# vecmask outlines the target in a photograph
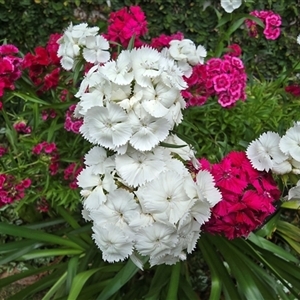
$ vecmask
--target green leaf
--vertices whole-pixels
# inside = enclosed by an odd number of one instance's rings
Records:
[[[52,244],[57,244],[73,248],[80,250],[83,250],[83,248],[75,243],[71,241],[61,237],[51,234],[36,230],[34,230],[27,228],[23,226],[17,226],[12,224],[8,224],[0,223],[0,233],[1,231],[3,235],[4,234],[21,237]]]
[[[168,291],[166,299],[169,300],[173,300],[177,299],[177,294],[179,286],[180,274],[181,265],[180,262],[177,262],[176,264],[172,266],[171,276],[170,279],[169,284]]]
[[[71,286],[74,279],[77,273],[78,266],[79,262],[79,256],[75,256],[71,258],[68,263],[68,267],[66,283],[66,294],[69,294],[70,292]]]
[[[83,272],[82,272],[76,275],[74,279],[69,293],[68,300],[78,299],[78,297],[84,285],[89,278],[97,272],[98,272],[104,268],[97,268],[95,269],[90,270]]]
[[[61,287],[65,282],[66,281],[67,273],[66,271],[55,283],[50,289],[44,296],[42,299],[43,300],[49,300],[53,299],[52,297]]]
[[[126,264],[117,274],[114,278],[103,290],[96,300],[106,300],[114,294],[132,278],[139,270],[139,268],[130,260],[128,260]],[[141,261],[145,263],[148,259],[143,257]]]
[[[0,258],[0,265],[3,265],[8,263],[12,261],[20,259],[20,257],[24,256],[25,255],[29,252],[38,247],[42,245],[42,244],[34,242],[25,247],[19,248],[19,250],[9,254],[5,256]]]
[[[169,281],[170,276],[171,272],[171,268],[167,266],[163,265],[159,265],[156,269],[150,285],[149,292],[144,296],[145,298],[145,300],[156,299],[157,299],[158,296],[161,290]]]
[[[237,291],[236,287],[231,278],[221,259],[216,250],[213,246],[211,242],[211,236],[203,233],[198,243],[200,249],[202,253],[205,260],[209,266],[211,273],[211,292],[209,300],[219,300],[221,295],[222,290],[223,288],[226,299],[239,299],[240,297]]]
[[[18,97],[24,100],[25,101],[30,101],[35,103],[42,104],[48,106],[52,103],[50,103],[45,101],[32,95],[26,94],[22,94],[24,93],[14,91],[13,94]]]
[[[19,256],[19,260],[27,260],[36,259],[44,257],[60,256],[64,256],[77,255],[81,254],[84,252],[80,249],[68,248],[61,248],[57,249],[49,249],[35,250],[20,257]]]

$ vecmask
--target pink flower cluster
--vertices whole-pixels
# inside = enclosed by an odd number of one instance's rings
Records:
[[[134,35],[134,46],[137,47],[142,45],[143,43],[140,39],[141,36],[145,35],[148,31],[146,17],[144,13],[139,6],[130,6],[129,8],[125,7],[115,12],[110,13],[108,24],[107,34],[104,35],[107,40],[119,43],[125,48],[128,46],[130,40]]]
[[[20,120],[22,121],[19,121],[15,123],[14,122],[13,128],[19,133],[27,134],[31,133],[32,130],[30,126],[27,126],[27,124],[24,120]]]
[[[185,79],[189,87],[184,91],[182,92],[182,96],[187,100],[187,106],[198,106],[202,105],[212,96],[216,96],[220,105],[228,108],[234,106],[237,101],[246,99],[246,94],[245,92],[247,76],[245,72],[245,68],[241,59],[235,55],[241,55],[241,49],[236,45],[229,46],[230,52],[221,58],[211,58],[203,65],[197,65],[193,68],[193,72],[190,77]]]
[[[21,68],[22,59],[18,57],[14,56],[19,52],[18,48],[13,45],[9,44],[5,45],[0,46],[0,96],[1,98],[4,94],[4,89],[14,90],[15,87],[14,82],[22,75]],[[1,109],[2,107],[2,102],[1,104]]]
[[[0,174],[0,207],[4,206],[4,205],[12,203],[15,201],[23,199],[25,195],[25,190],[31,186],[31,181],[29,178],[23,179],[25,180],[18,181],[14,176],[6,174]]]
[[[44,154],[49,155],[49,172],[52,176],[56,174],[57,174],[59,167],[59,157],[56,145],[55,143],[49,143],[45,141],[41,143],[40,143],[33,147],[32,152],[33,154],[37,155]]]
[[[61,34],[51,34],[46,47],[39,46],[35,48],[35,54],[27,53],[24,58],[23,64],[22,65],[24,69],[28,69],[30,78],[35,85],[39,88],[39,92],[43,92],[57,87],[59,81],[60,69],[60,61],[57,55],[57,51],[59,46],[56,41],[60,38]]]
[[[258,171],[253,168],[245,153],[246,152],[231,152],[218,163],[210,165],[208,161],[204,159],[200,160],[203,169],[207,169],[213,174],[216,185],[219,189],[222,195],[222,200],[213,207],[211,218],[204,226],[203,230],[215,234],[221,234],[225,236],[229,239],[240,237],[246,237],[259,226],[263,224],[267,217],[275,211],[274,202],[279,200],[281,193],[270,173]]]
[[[79,130],[82,124],[83,124],[83,120],[81,119],[77,119],[73,117],[74,109],[75,111],[76,104],[74,104],[70,106],[66,113],[64,127],[67,131],[71,131],[77,134],[79,133]]]
[[[266,39],[273,40],[277,39],[280,35],[281,17],[279,14],[277,14],[270,10],[266,10],[260,11],[254,10],[256,11],[250,12],[250,15],[254,16],[260,19],[261,19],[265,26],[263,33],[266,38]],[[258,35],[258,31],[256,22],[252,20],[248,19],[245,21],[247,28],[248,26],[249,34],[252,37],[257,37]]]
[[[76,189],[78,186],[77,181],[77,177],[82,170],[83,168],[82,166],[78,166],[78,164],[74,163],[72,163],[68,165],[68,166],[64,171],[64,179],[70,182],[69,185],[70,188],[72,189]]]

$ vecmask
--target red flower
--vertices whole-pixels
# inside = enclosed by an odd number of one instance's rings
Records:
[[[298,97],[300,96],[300,86],[298,85],[292,85],[285,87],[285,91],[288,93],[292,94],[293,96]]]
[[[255,230],[258,226],[262,225],[266,218],[276,210],[273,203],[280,198],[280,191],[272,177],[269,173],[257,171],[252,166],[244,152],[230,152],[220,163],[210,166],[210,170],[214,177],[217,186],[222,194],[222,200],[213,207],[212,212],[211,219],[204,225],[203,230],[211,233],[224,235],[229,239],[248,236],[251,231]],[[208,168],[207,163],[200,160],[202,167]]]

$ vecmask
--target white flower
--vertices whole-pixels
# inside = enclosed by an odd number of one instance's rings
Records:
[[[161,222],[163,217],[167,221],[173,224],[177,223],[182,216],[188,211],[193,204],[193,200],[187,195],[184,188],[183,189],[185,178],[178,175],[180,174],[173,171],[165,171],[153,180],[147,183],[143,186],[139,187],[136,193],[143,208],[145,208],[144,212],[152,214],[154,218],[159,218]]]
[[[108,103],[106,107],[95,107],[88,110],[84,118],[84,122],[80,129],[81,134],[88,140],[92,143],[100,145],[107,148],[112,149],[119,146],[125,145],[130,138],[132,134],[132,129],[126,113],[119,105],[112,103]]]
[[[178,66],[181,66],[183,70],[187,68],[186,72],[185,70],[185,76],[186,74],[188,78],[191,74],[191,70],[183,63],[187,63],[193,66],[199,63],[203,64],[204,63],[204,59],[208,53],[202,45],[199,45],[196,49],[194,42],[188,39],[184,39],[182,40],[173,40],[168,44],[170,44],[169,53],[172,58],[181,63],[182,64]]]
[[[286,132],[286,133],[281,139],[279,143],[279,147],[282,152],[286,154],[291,156],[296,161],[300,162],[300,123],[298,122],[299,123],[295,123],[293,127],[289,128]]]
[[[183,160],[188,161],[195,159],[195,153],[188,144],[181,139],[176,135],[174,134],[170,134],[164,141],[164,143],[170,144],[178,147],[174,148],[169,148],[170,151],[180,156]],[[182,146],[183,147],[180,147],[178,146]]]
[[[86,165],[91,167],[92,173],[97,175],[100,174],[104,174],[108,172],[112,172],[115,168],[115,164],[114,157],[115,156],[107,157],[107,152],[104,148],[96,146],[89,150],[89,151],[86,155],[85,153],[84,160]]]
[[[221,5],[224,10],[228,13],[232,13],[233,11],[241,6],[242,2],[241,0],[221,0]]]
[[[216,204],[222,200],[222,196],[219,190],[215,187],[215,183],[214,178],[210,172],[206,170],[201,170],[197,173],[196,178],[196,182],[198,189],[199,193],[203,196],[206,201],[208,201],[211,207],[215,206]],[[200,198],[201,200],[204,198]]]
[[[92,92],[97,86],[99,91],[103,94],[104,94],[102,88],[106,87],[110,87],[111,84],[104,76],[100,71],[98,65],[95,65],[88,71],[81,83],[78,91],[75,95],[75,97],[79,98],[83,96],[87,91]],[[103,96],[102,96],[100,101],[102,101]]]
[[[83,56],[86,61],[92,63],[96,64],[103,63],[107,62],[110,58],[110,53],[108,52],[109,48],[109,44],[107,40],[101,35],[96,35],[98,36],[90,36],[86,37],[86,48],[83,49]]]
[[[298,199],[299,201],[300,197],[300,180],[298,181],[296,186],[291,188],[288,193],[288,200]]]
[[[117,59],[117,61],[111,61],[107,62],[104,66],[101,67],[102,72],[108,79],[116,84],[121,85],[127,85],[131,83],[134,78],[134,76],[131,64],[131,56],[130,51],[126,50],[122,50]]]
[[[127,231],[127,235],[132,235],[129,223],[136,218],[139,214],[139,206],[135,200],[134,195],[125,189],[119,188],[107,194],[107,201],[98,208],[91,211],[89,216],[93,220],[95,224],[104,226],[107,223],[112,223],[121,228]]]
[[[147,46],[144,46],[140,48],[134,48],[131,52],[132,61],[132,65],[136,82],[143,87],[148,87],[146,86],[152,85],[151,79],[157,77],[161,74],[161,69],[159,65],[159,61],[161,57],[161,55],[157,50]]]
[[[282,163],[282,162],[287,159],[287,156],[283,154],[279,148],[279,144],[280,138],[279,134],[270,131],[265,133],[264,133],[256,140],[251,142],[247,149],[246,154],[254,168],[261,171],[263,170],[268,171],[273,168],[274,162],[277,164]]]
[[[155,118],[148,114],[143,114],[143,117],[139,120],[139,124],[133,125],[133,133],[130,139],[130,143],[135,150],[144,151],[149,151],[155,147],[168,136],[171,125],[167,119],[161,118]]]
[[[73,39],[77,40],[79,45],[85,45],[86,41],[86,38],[89,36],[96,36],[99,30],[99,27],[96,26],[92,27],[88,27],[88,24],[86,23],[80,23],[80,24],[72,26],[72,24],[68,27],[67,31],[69,31],[70,32]]]
[[[176,89],[183,90],[187,88],[188,86],[186,82],[183,78],[183,74],[184,76],[185,74],[183,71],[174,60],[175,59],[170,59],[163,57],[162,56],[160,62],[161,74],[159,78],[158,77],[159,81],[155,80],[154,81],[154,82],[158,82],[162,79],[163,83],[169,87],[175,87]]]
[[[151,259],[151,257],[161,256],[170,253],[171,249],[177,244],[177,236],[176,229],[170,224],[164,224],[156,222],[151,225],[143,228],[136,234],[136,240],[135,247],[140,254],[145,256],[149,255]]]
[[[169,152],[161,148],[156,148],[150,152],[143,152],[137,151],[133,149],[125,154],[123,155],[117,155],[115,160],[116,162],[116,169],[121,178],[130,186],[136,187],[154,179],[162,172],[165,166],[165,161],[170,158]]]
[[[298,35],[297,38],[297,43],[300,44],[300,35]]]
[[[126,230],[123,230],[111,223],[107,223],[106,227],[100,226],[96,224],[92,227],[93,232],[94,232],[92,236],[95,242],[102,252],[103,260],[110,262],[122,261],[127,258],[132,254],[133,250],[133,242],[131,238],[127,233]]]

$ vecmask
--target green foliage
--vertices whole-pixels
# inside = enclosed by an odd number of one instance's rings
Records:
[[[140,5],[147,17],[149,25],[149,36],[155,36],[159,33],[171,34],[180,31],[184,33],[186,37],[192,39],[195,43],[204,45],[210,52],[220,54],[222,49],[230,43],[239,43],[243,49],[243,60],[248,64],[248,72],[254,72],[268,78],[277,78],[283,68],[290,69],[294,62],[299,61],[300,57],[296,42],[296,38],[298,34],[299,23],[298,16],[300,12],[300,8],[293,0],[281,1],[274,1],[246,2],[233,14],[227,14],[220,6],[219,1],[211,1],[210,6],[203,0],[197,0],[187,3],[183,1],[173,0],[164,1],[160,0],[141,0],[131,1],[127,0],[121,1],[117,0],[111,1],[111,7],[108,7],[105,0],[76,1],[72,0],[59,1],[37,0],[18,1],[2,0],[0,4],[0,40],[5,40],[9,43],[13,43],[25,52],[37,46],[45,43],[51,33],[61,32],[71,21],[75,24],[82,22],[87,22],[91,25],[99,25],[103,28],[105,20],[110,12],[121,8],[125,5]],[[250,38],[243,23],[248,14],[254,10],[271,10],[281,15],[283,22],[281,27],[282,32],[278,40],[268,41],[262,36],[255,38]],[[230,35],[234,31],[234,36]]]

